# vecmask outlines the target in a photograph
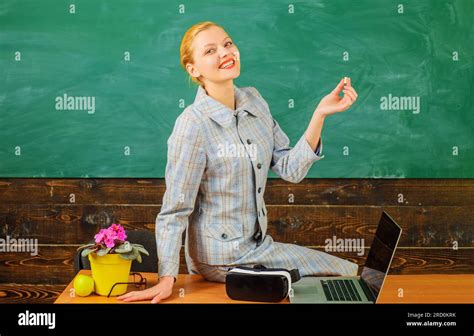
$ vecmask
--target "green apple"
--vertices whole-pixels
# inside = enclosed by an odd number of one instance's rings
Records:
[[[75,277],[73,285],[75,292],[78,296],[87,296],[91,294],[93,292],[94,288],[94,281],[92,277],[87,275],[80,274]]]

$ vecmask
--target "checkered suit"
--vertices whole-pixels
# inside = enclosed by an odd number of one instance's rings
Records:
[[[312,164],[322,158],[322,141],[314,153],[303,135],[292,149],[289,145],[289,139],[271,115],[268,105],[254,87],[238,88],[234,85],[236,104],[236,112],[207,95],[203,87],[199,87],[193,104],[187,107],[177,119],[172,133],[168,140],[168,157],[165,176],[166,187],[161,210],[156,219],[156,233],[159,276],[178,274],[182,232],[186,229],[185,253],[188,269],[191,273],[200,273],[210,280],[224,281],[223,270],[236,265],[262,264],[269,267],[299,268],[301,275],[318,274],[334,274],[355,275],[358,265],[325,253],[291,244],[276,243],[267,233],[267,211],[263,198],[269,168],[286,181],[297,183],[304,178]]]

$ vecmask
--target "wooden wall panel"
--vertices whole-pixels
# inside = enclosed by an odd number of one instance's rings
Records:
[[[363,264],[382,210],[386,210],[404,229],[390,272],[394,274],[460,273],[474,273],[474,179],[389,179],[312,179],[293,184],[280,180],[268,180],[265,197],[269,216],[269,233],[276,241],[294,243],[324,251],[326,239],[336,238],[363,239],[366,246],[364,256],[359,256],[354,252],[334,252],[334,254]],[[37,238],[40,245],[38,257],[24,253],[0,252],[0,283],[9,284],[39,284],[54,286],[64,285],[74,277],[73,257],[77,247],[91,239],[101,226],[106,226],[113,222],[121,223],[129,230],[145,229],[154,235],[155,219],[160,209],[165,186],[163,179],[0,179],[0,238]],[[28,290],[30,296],[47,302],[49,294],[36,294]],[[0,290],[0,297],[12,297],[13,292]],[[186,273],[183,252],[180,272]],[[50,293],[60,287],[52,287],[43,291]]]
[[[426,206],[422,207],[406,206],[365,206],[277,205],[267,205],[269,225],[268,233],[277,241],[300,244],[306,246],[324,246],[326,240],[335,236],[339,238],[363,238],[366,245],[370,245],[382,210],[387,211],[403,229],[400,247],[452,247],[456,241],[459,247],[474,247],[474,205],[466,206]],[[91,239],[101,226],[106,226],[114,222],[119,222],[128,230],[147,230],[154,234],[156,216],[160,210],[160,205],[56,205],[38,204],[24,205],[0,204],[0,237],[25,238],[37,238],[40,244],[82,244]]]
[[[53,284],[66,284],[74,277],[73,258],[78,246],[72,245],[49,245],[40,247],[40,253],[36,256],[32,256],[28,253],[3,253],[0,265],[0,283],[8,283]],[[474,266],[473,250],[463,248],[456,250],[449,248],[399,248],[396,253],[389,274],[430,274],[443,273],[447,274],[466,273],[472,273]],[[368,249],[364,249],[364,255],[359,256],[357,252],[331,252],[331,254],[356,262],[361,266],[364,264]],[[180,273],[187,273],[183,246],[181,253]],[[324,251],[323,247],[316,250]]]

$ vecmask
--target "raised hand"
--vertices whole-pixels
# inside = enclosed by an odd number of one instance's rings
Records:
[[[338,112],[342,112],[348,109],[356,100],[358,96],[355,90],[351,85],[351,81],[350,78],[347,78],[347,84],[344,88],[344,77],[334,89],[334,90],[323,98],[318,105],[315,111],[323,116],[331,115]],[[338,95],[342,90],[343,94],[344,94],[342,98]]]

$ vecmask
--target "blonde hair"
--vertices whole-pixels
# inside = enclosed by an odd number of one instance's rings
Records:
[[[186,63],[194,63],[193,54],[193,50],[191,46],[196,36],[201,32],[213,26],[219,27],[224,30],[224,28],[218,24],[210,21],[204,21],[193,25],[186,31],[182,39],[180,47],[180,63],[183,68],[188,75],[188,79],[198,85],[204,85],[204,83],[199,79],[190,75],[186,69]]]

